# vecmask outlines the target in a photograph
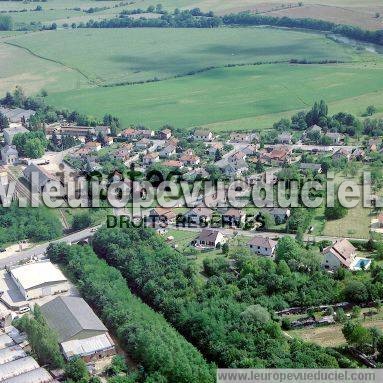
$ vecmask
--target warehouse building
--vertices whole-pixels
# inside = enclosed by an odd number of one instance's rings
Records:
[[[23,350],[19,345],[13,345],[15,346],[11,346],[1,349],[0,350],[0,365],[11,362],[15,360],[23,358],[27,356],[25,352]]]
[[[58,267],[54,265],[49,261],[43,261],[41,262],[31,263],[8,270],[12,279],[17,286],[25,300],[37,299],[38,298],[68,291],[70,286],[67,280]]]
[[[75,297],[58,297],[41,306],[41,310],[47,323],[57,334],[63,353],[67,360],[71,359],[75,356],[79,356],[87,362],[115,354],[115,348],[113,340],[110,337],[107,329],[85,301],[81,298]]]
[[[7,348],[5,347],[13,346],[15,344],[14,342],[9,335],[5,334],[0,334],[0,349]]]
[[[24,374],[39,368],[38,364],[32,357],[28,356],[23,358],[17,359],[7,363],[0,365],[0,381],[2,381],[19,375]]]

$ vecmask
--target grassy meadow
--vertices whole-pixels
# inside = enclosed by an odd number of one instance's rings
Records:
[[[7,41],[25,48],[42,57],[59,62],[68,67],[78,69],[98,85],[107,85],[117,83],[143,81],[156,78],[162,79],[201,70],[205,68],[237,64],[247,64],[257,62],[265,62],[287,61],[292,59],[353,61],[357,55],[354,50],[325,38],[323,35],[296,31],[289,31],[267,28],[174,29],[163,29],[142,28],[138,29],[89,29],[49,31],[20,35]]]
[[[227,131],[227,121],[240,121],[244,119],[252,119],[252,123],[248,120],[245,127],[239,123],[233,124],[232,128],[243,129],[249,127],[262,129],[269,127],[276,114],[307,108],[316,100],[324,99],[330,104],[352,97],[355,97],[355,105],[349,104],[347,110],[352,111],[361,107],[360,100],[367,94],[376,93],[375,101],[379,97],[380,103],[375,102],[375,105],[382,105],[383,99],[383,66],[364,67],[360,64],[338,65],[298,65],[275,64],[215,69],[198,75],[139,85],[95,88],[49,94],[48,101],[57,106],[73,108],[95,115],[102,115],[106,110],[120,117],[124,123],[144,124],[153,128],[159,128],[166,123],[185,128],[201,125],[212,124],[216,131],[221,130],[220,121]],[[270,116],[263,120],[264,126],[257,123],[257,116]]]
[[[107,112],[118,116],[124,124],[141,124],[156,129],[167,123],[187,129],[199,126],[215,131],[269,129],[276,120],[311,106],[314,101],[323,98],[329,103],[331,112],[346,111],[361,115],[368,105],[376,105],[379,113],[383,113],[383,63],[381,56],[334,42],[319,33],[270,28],[222,28],[213,29],[75,29],[26,33],[4,32],[0,34],[0,95],[20,84],[30,95],[44,89],[48,91],[48,102],[60,107],[73,109],[96,116],[102,116]],[[98,17],[103,13],[117,12],[126,7],[147,7],[151,2],[142,1],[122,6],[104,1],[64,1],[53,0],[42,4],[44,11],[16,13],[17,18],[35,14],[57,13],[56,17],[64,17],[66,12],[80,14],[74,17]],[[91,15],[78,11],[74,11],[72,7],[79,6],[83,9],[93,6],[106,6],[114,7]],[[292,59],[312,61],[337,60],[338,64],[293,65],[288,62]],[[197,1],[169,1],[162,4],[169,8],[199,5]],[[162,81],[131,85],[127,84],[155,80]],[[36,3],[27,3],[24,7],[33,9]],[[10,2],[9,7],[15,7],[14,2]]]

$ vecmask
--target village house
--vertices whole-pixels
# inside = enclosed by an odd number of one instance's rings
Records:
[[[32,178],[34,181],[35,179],[37,184],[32,185],[36,188],[37,189],[33,191],[40,192],[41,192],[47,184],[51,181],[57,181],[57,178],[53,175],[48,172],[41,166],[39,166],[33,163],[32,163],[26,167],[23,172],[23,175],[26,180],[31,184],[32,182]]]
[[[206,143],[207,147],[207,152],[210,156],[214,156],[216,154],[217,150],[220,151],[224,150],[223,149],[223,144],[220,142],[213,142],[215,143],[207,144]]]
[[[59,122],[54,122],[50,124],[45,124],[44,128],[45,134],[49,136],[53,134],[54,131],[57,134],[61,134],[61,123]]]
[[[229,156],[228,160],[229,164],[233,165],[237,165],[240,163],[244,163],[242,162],[246,161],[247,155],[241,151],[239,151],[233,154],[234,155]]]
[[[245,154],[249,156],[252,156],[256,154],[260,146],[258,145],[260,144],[249,144],[249,145],[242,149],[241,151]]]
[[[94,135],[95,137],[95,131],[93,127],[72,125],[63,124],[62,126],[61,124],[61,135],[63,135],[75,137],[84,138],[90,135],[93,137]]]
[[[366,159],[366,154],[364,150],[360,148],[355,148],[350,157],[358,161],[364,161],[362,160]]]
[[[249,170],[248,166],[246,162],[242,160],[243,161],[238,161],[234,163],[228,163],[227,165],[223,165],[220,167],[223,171],[226,176],[233,178],[241,177],[242,176],[249,171]]]
[[[100,143],[96,141],[92,141],[85,143],[84,147],[87,148],[88,148],[92,151],[98,151],[100,150],[102,146],[101,143]]]
[[[114,159],[119,160],[117,159],[124,161],[122,162],[126,162],[130,157],[132,146],[132,144],[129,144],[128,145],[121,145],[118,149],[114,151],[112,155]]]
[[[15,145],[7,145],[1,148],[1,157],[4,164],[12,165],[18,163],[19,159],[18,152]]]
[[[341,267],[345,268],[350,269],[355,260],[356,254],[356,248],[346,239],[337,239],[335,243],[327,247],[323,251],[323,257],[324,255],[323,264],[323,268],[331,270],[336,270]]]
[[[160,218],[161,217],[165,217],[168,224],[169,223],[174,223],[176,219],[177,215],[174,211],[173,209],[169,208],[156,207],[156,208],[151,209],[149,213],[149,216],[157,222]]]
[[[4,140],[7,145],[11,145],[14,137],[17,134],[23,133],[27,133],[30,131],[21,125],[14,125],[14,126],[4,129],[3,130],[3,134]]]
[[[105,138],[104,136],[104,141],[106,146],[111,146],[114,142],[114,138],[110,136],[106,136]]]
[[[204,221],[209,222],[211,219],[213,215],[213,210],[207,207],[203,206],[199,206],[192,209],[187,212],[184,216],[190,223],[198,224],[200,221]]]
[[[236,143],[251,143],[254,141],[259,141],[259,135],[256,133],[246,133],[234,132],[230,134],[230,141]]]
[[[190,169],[187,173],[183,174],[183,178],[189,182],[195,181],[197,179],[208,179],[210,178],[210,174],[203,168],[199,167],[200,168],[195,168],[191,170]]]
[[[214,137],[212,132],[203,130],[196,130],[193,135],[194,140],[199,141],[206,141],[204,142],[212,141]]]
[[[129,141],[133,141],[133,140],[138,138],[138,133],[135,129],[131,128],[127,128],[121,132],[121,137],[127,139]]]
[[[13,108],[13,109],[0,106],[0,113],[4,115],[8,120],[11,123],[21,123],[25,125],[26,122],[29,121],[30,117],[35,115],[37,113],[33,110],[28,110],[20,108]]]
[[[7,186],[9,184],[8,173],[6,169],[2,166],[0,166],[0,184],[4,186]]]
[[[291,214],[291,210],[289,208],[277,207],[269,207],[264,209],[275,219],[276,224],[281,224],[285,222],[289,218]]]
[[[321,164],[309,163],[300,163],[299,166],[300,171],[304,174],[306,174],[311,171],[311,172],[315,174],[319,174],[322,173],[322,168]]]
[[[183,166],[197,166],[201,161],[199,157],[195,155],[191,154],[185,154],[181,156],[179,160],[185,165]]]
[[[143,165],[145,166],[149,166],[156,162],[158,162],[160,161],[159,154],[156,152],[151,152],[143,156]]]
[[[161,140],[166,140],[170,139],[172,135],[172,131],[169,129],[164,129],[158,133],[158,138]]]
[[[319,139],[322,134],[322,128],[319,126],[315,124],[313,125],[303,133],[302,140],[305,141],[310,141],[310,137],[316,136]]]
[[[292,144],[293,135],[291,133],[283,132],[277,136],[277,142],[281,144]]]
[[[333,154],[332,158],[335,160],[343,159],[350,160],[351,156],[351,152],[350,150],[345,148],[342,148],[338,150]]]
[[[107,136],[111,134],[111,131],[110,126],[106,126],[102,125],[103,126],[99,125],[101,126],[95,126],[94,128],[95,134],[100,134],[100,132],[103,136]]]
[[[333,145],[340,145],[342,144],[345,137],[343,134],[339,133],[327,132],[325,135],[325,136],[330,138],[332,142]]]
[[[152,141],[147,138],[141,138],[135,145],[135,149],[139,151],[143,151],[149,149],[152,145]]]
[[[183,163],[181,161],[175,160],[169,160],[162,162],[162,164],[163,166],[175,169],[182,169],[183,167]]]
[[[196,246],[201,247],[216,248],[222,245],[226,242],[226,239],[224,235],[219,230],[207,229],[203,229],[197,238],[196,237],[195,244]]]
[[[289,148],[282,146],[280,147],[275,147],[269,152],[263,152],[261,155],[261,161],[266,163],[267,164],[275,166],[280,166],[284,164],[291,164],[292,160],[291,156],[292,150]]]
[[[269,257],[274,258],[276,246],[277,246],[277,241],[271,239],[267,237],[255,236],[248,242],[248,244],[250,251],[256,253],[256,254]]]
[[[246,219],[246,214],[243,210],[235,208],[231,208],[222,214],[222,217],[223,223],[233,226],[239,227],[243,225]]]
[[[381,144],[381,139],[379,138],[372,138],[371,140],[370,138],[367,144],[367,149],[371,152],[377,152]]]
[[[144,138],[150,139],[154,137],[154,135],[155,135],[153,130],[142,129],[137,131],[139,137]]]
[[[172,145],[166,145],[159,153],[160,157],[162,158],[166,158],[172,156],[176,154],[176,146]]]

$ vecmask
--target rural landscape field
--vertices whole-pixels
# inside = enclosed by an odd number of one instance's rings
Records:
[[[303,31],[288,31],[267,27],[224,27],[217,29],[178,29],[150,28],[128,29],[73,29],[69,27],[51,31],[17,32],[9,38],[10,32],[2,32],[0,43],[1,67],[0,89],[3,92],[19,84],[29,93],[35,94],[42,89],[47,90],[49,101],[59,107],[66,107],[97,116],[103,115],[99,105],[104,105],[125,123],[141,124],[157,130],[166,123],[182,128],[192,128],[196,126],[207,126],[215,131],[265,129],[282,116],[305,108],[319,98],[326,98],[333,113],[339,111],[347,104],[346,110],[360,115],[373,100],[382,101],[381,84],[383,61],[379,54],[363,47],[335,42],[322,33]],[[42,11],[15,13],[15,23],[37,21],[70,25],[79,21],[73,13],[74,1],[49,1]],[[223,13],[262,7],[287,7],[290,3],[269,3],[254,1],[237,1],[235,7],[229,2],[211,1],[167,1],[162,4],[165,9],[196,7]],[[123,9],[144,8],[152,4],[144,0],[128,5],[115,6],[122,3],[97,1],[97,8],[110,5],[108,9],[84,16],[90,18],[109,18]],[[9,9],[25,8],[16,2],[2,0],[1,7]],[[347,1],[341,5],[356,12],[357,2]],[[379,7],[379,2],[364,3],[369,10]],[[91,7],[92,1],[80,2],[82,8]],[[27,3],[25,9],[33,9],[33,3]],[[341,3],[330,2],[335,9]],[[309,64],[293,64],[292,60]],[[154,80],[160,83],[141,83]],[[13,57],[11,64],[7,57]]]
[[[253,369],[292,371],[357,369],[358,383],[378,383],[383,370],[383,0],[0,0],[0,383],[236,383],[253,380]],[[268,383],[288,383],[289,379],[276,375]],[[306,383],[326,382],[321,378]]]

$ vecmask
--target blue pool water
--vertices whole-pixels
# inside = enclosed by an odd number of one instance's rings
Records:
[[[362,259],[358,259],[358,260],[354,267],[355,269],[359,269],[363,267],[362,266],[363,264],[365,268],[368,268],[371,262],[371,260],[369,259],[364,258]]]

